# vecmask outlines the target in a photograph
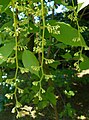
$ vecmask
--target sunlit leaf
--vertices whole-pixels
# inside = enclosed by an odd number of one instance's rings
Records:
[[[67,45],[76,46],[80,46],[84,47],[87,46],[81,34],[79,34],[77,29],[74,28],[68,24],[67,24],[63,22],[57,22],[53,20],[50,20],[49,23],[51,25],[59,25],[60,27],[60,34],[50,34],[58,40],[58,41],[62,42]]]
[[[32,51],[26,50],[23,52],[23,55],[22,55],[22,62],[23,62],[24,67],[28,68],[30,72],[36,75],[39,76],[39,71],[38,70],[36,70],[39,67],[39,63],[36,57],[35,57],[35,55],[31,52]],[[35,67],[35,69],[33,69]],[[33,67],[33,68],[32,68]]]

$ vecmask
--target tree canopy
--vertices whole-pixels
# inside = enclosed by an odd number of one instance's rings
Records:
[[[54,0],[0,0],[0,84],[1,94],[3,94],[2,100],[4,105],[8,103],[13,103],[11,112],[16,114],[16,118],[24,117],[29,116],[28,118],[37,119],[41,120],[45,118],[49,120],[70,119],[76,119],[76,112],[73,108],[70,102],[71,98],[75,95],[75,91],[72,90],[72,86],[76,80],[84,82],[88,82],[87,79],[83,81],[79,78],[81,73],[83,77],[83,75],[89,74],[89,56],[88,52],[89,48],[89,23],[88,19],[89,9],[89,1],[87,0]],[[59,11],[61,8],[61,12]]]

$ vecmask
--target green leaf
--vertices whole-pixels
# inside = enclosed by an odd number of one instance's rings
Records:
[[[56,4],[61,4],[61,0],[54,0]]]
[[[60,48],[63,49],[64,49],[68,46],[63,43],[59,43],[55,45],[56,47],[60,49]]]
[[[54,87],[50,86],[49,88],[48,86],[47,92],[51,93],[52,91],[53,93]]]
[[[39,31],[39,28],[36,26],[31,22],[29,24],[30,27],[28,29],[30,33],[35,33]],[[33,29],[30,29],[31,28]]]
[[[3,31],[5,27],[7,27],[11,28],[13,24],[12,21],[10,21],[4,24],[3,25],[0,29],[0,31]]]
[[[62,63],[59,61],[55,61],[52,63],[48,65],[55,69],[57,69],[57,66],[61,64]]]
[[[14,42],[9,42],[11,43],[7,43],[2,47],[0,49],[0,64],[1,64],[6,61],[9,56],[12,52],[15,44]]]
[[[46,94],[46,99],[52,103],[50,104],[56,105],[56,97],[53,92],[54,88],[51,86],[52,87],[48,87]]]
[[[0,45],[2,42],[2,38],[0,34]]]
[[[3,12],[7,9],[9,4],[11,0],[0,0],[1,12]]]
[[[38,104],[39,109],[43,109],[44,108],[48,105],[48,101],[40,101]]]
[[[28,68],[30,72],[38,76],[39,78],[39,71],[34,70],[32,67],[33,65],[33,67],[37,67],[38,68],[39,67],[39,63],[37,59],[34,54],[30,51],[29,50],[25,50],[23,53],[22,58],[22,60],[24,67]]]
[[[7,8],[5,11],[6,15],[7,14],[12,18],[13,17],[13,13],[10,8]]]
[[[50,104],[56,105],[56,97],[53,93],[47,92],[46,93],[46,99],[50,101],[52,103]]]
[[[51,25],[56,25],[54,26],[59,25],[60,27],[60,34],[50,34],[58,40],[58,41],[62,42],[67,45],[75,46],[79,46],[86,47],[87,46],[81,34],[80,35],[78,34],[78,30],[77,30],[68,24],[67,24],[63,22],[57,22],[53,20],[50,20],[49,23]],[[78,37],[80,36],[80,38]]]
[[[89,69],[89,59],[88,59],[83,62],[81,62],[79,66],[81,70],[84,70]]]
[[[62,57],[68,60],[72,58],[71,54],[70,53],[66,53],[63,55],[61,55]]]
[[[79,38],[78,31],[74,28],[72,27],[68,24],[61,22],[59,23],[60,27],[60,35],[57,35],[54,37],[58,38],[56,39],[64,43],[65,44],[75,46],[80,46],[85,47],[86,45],[86,44],[81,34],[80,35],[80,40]]]

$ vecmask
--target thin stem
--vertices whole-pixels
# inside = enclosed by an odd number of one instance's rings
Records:
[[[87,8],[88,7],[85,7],[81,15],[80,16],[80,20],[81,20]]]
[[[79,67],[79,62],[82,56],[82,52],[83,50],[81,38],[80,33],[80,28],[77,16],[78,13],[76,11],[74,5],[74,1],[72,0],[72,4],[74,9],[74,14],[76,18],[76,22],[78,31],[78,35],[81,45],[80,56],[80,58],[77,62]]]
[[[44,5],[43,0],[41,0],[41,4],[42,12],[42,17],[43,27],[42,40],[42,63],[41,61],[42,74],[44,73],[43,70],[44,57],[44,42],[45,30],[45,22],[44,9]]]
[[[15,89],[14,93],[16,102],[17,102],[17,95],[16,97],[17,89],[17,85],[16,81],[18,72],[18,48],[17,50],[18,44],[18,40],[17,27],[17,21],[14,9],[15,9],[15,2],[16,1],[12,0],[13,13],[14,25],[14,30],[15,34],[14,32],[15,38],[15,51],[16,65],[16,70],[14,79],[15,81]]]
[[[51,57],[50,56],[51,50],[51,44],[48,48],[47,54],[47,58]],[[52,21],[54,17],[54,6],[53,4],[52,13]],[[50,36],[49,40],[52,42],[52,36]]]
[[[41,0],[41,4],[42,14],[42,22],[43,26],[42,29],[43,27],[42,31],[43,29],[42,34],[42,57],[41,66],[41,70],[42,74],[40,80],[40,90],[42,88],[41,83],[42,80],[44,76],[43,63],[44,65],[44,42],[45,30],[45,22],[44,9],[44,4],[43,0]]]

